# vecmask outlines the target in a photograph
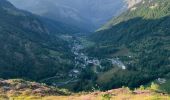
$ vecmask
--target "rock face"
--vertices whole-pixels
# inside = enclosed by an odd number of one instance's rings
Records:
[[[127,7],[130,8],[136,4],[142,1],[143,0],[125,0],[126,4],[127,2]]]

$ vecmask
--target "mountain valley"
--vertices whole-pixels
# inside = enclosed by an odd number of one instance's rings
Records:
[[[91,5],[87,11],[91,11],[88,14],[82,6],[82,1],[76,1],[73,3],[58,0],[61,5],[55,5],[53,1],[48,2],[47,6],[43,6],[47,1],[31,3],[33,1],[30,1],[27,6],[31,9],[25,8],[22,10],[22,4],[19,9],[13,5],[20,5],[14,1],[0,0],[0,66],[0,93],[0,98],[7,98],[3,100],[22,98],[30,100],[35,98],[35,100],[53,100],[60,99],[67,100],[69,97],[72,100],[138,100],[144,96],[146,97],[140,100],[165,100],[169,100],[170,86],[170,22],[170,0],[135,0],[115,1],[113,5],[111,0],[103,2],[102,0],[97,3],[94,1],[89,1],[83,2],[86,7]],[[114,10],[110,12],[111,16],[105,13],[106,9]],[[87,18],[83,18],[77,24],[77,19],[83,15]],[[103,4],[106,4],[103,9],[99,7]],[[41,7],[43,11],[49,10],[44,13],[40,12]],[[64,10],[67,17],[62,16]],[[99,23],[93,19],[100,19]],[[73,15],[81,12],[81,15]],[[114,9],[111,6],[116,5]],[[50,5],[52,9],[48,9]],[[53,13],[55,9],[57,13]],[[78,7],[73,9],[73,6]],[[90,26],[93,29],[89,29]],[[100,27],[103,23],[104,25]]]

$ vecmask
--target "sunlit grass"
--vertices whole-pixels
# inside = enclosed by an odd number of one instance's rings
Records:
[[[134,94],[130,93],[126,94],[122,93],[121,95],[121,93],[117,95],[110,95],[108,99],[107,96],[103,96],[103,93],[102,92],[97,95],[89,93],[91,94],[81,94],[83,95],[78,94],[67,96],[47,96],[43,97],[37,96],[23,96],[13,97],[9,97],[5,95],[1,95],[0,98],[0,100],[170,100],[170,96],[166,95],[162,95],[157,93],[151,94]]]

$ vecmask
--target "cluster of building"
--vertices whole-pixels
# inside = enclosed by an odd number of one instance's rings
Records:
[[[75,40],[73,44],[72,50],[71,50],[75,56],[74,61],[75,59],[75,68],[69,72],[69,77],[72,77],[77,78],[78,76],[81,72],[81,71],[79,70],[84,69],[88,66],[91,65],[96,66],[102,68],[101,61],[102,60],[104,59],[102,59],[100,60],[96,58],[90,57],[89,57],[80,51],[84,48],[81,44],[82,43],[80,43]],[[124,70],[126,69],[126,66],[118,59],[120,58],[113,58],[111,59],[105,58],[112,63],[112,65],[118,66],[120,68]]]

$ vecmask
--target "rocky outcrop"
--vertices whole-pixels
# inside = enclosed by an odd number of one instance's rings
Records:
[[[142,1],[143,0],[125,0],[125,1],[127,4],[128,8],[131,8],[132,7],[136,4]]]
[[[67,93],[65,93],[54,87],[47,86],[47,85],[34,82],[31,82],[20,79],[5,80],[1,79],[0,82],[0,94],[5,94],[9,96],[24,95],[35,95],[39,96],[60,95],[67,95]]]

